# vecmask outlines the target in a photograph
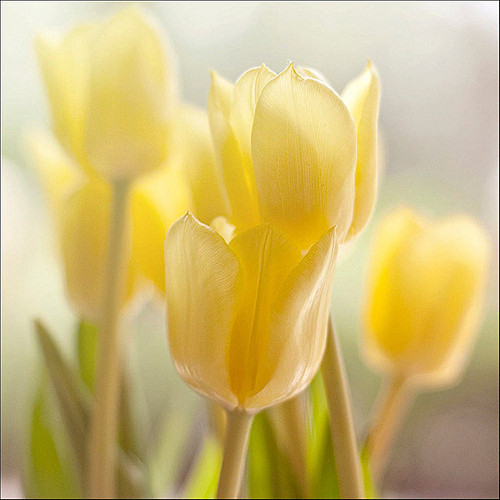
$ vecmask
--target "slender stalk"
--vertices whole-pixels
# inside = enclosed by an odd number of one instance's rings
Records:
[[[341,497],[357,499],[364,498],[364,490],[361,466],[354,428],[347,381],[339,344],[334,328],[332,320],[330,315],[328,330],[328,339],[325,354],[322,365],[322,373],[330,414],[330,422],[335,460],[339,481]]]
[[[223,458],[218,487],[217,494],[217,499],[233,499],[238,498],[244,469],[249,437],[253,416],[240,412],[227,412],[226,436],[224,442]]]
[[[383,474],[390,452],[392,444],[402,422],[406,410],[412,398],[413,392],[410,385],[407,381],[406,377],[400,376],[396,376],[390,381],[380,402],[366,440],[366,446],[367,452],[370,458],[370,464],[372,473],[379,482],[382,478]]]
[[[89,498],[115,498],[115,483],[117,456],[117,445],[120,367],[119,316],[123,286],[126,249],[126,232],[128,183],[116,183],[114,187],[109,236],[104,299],[98,342],[98,350],[96,372],[96,398],[90,432],[89,467]]]

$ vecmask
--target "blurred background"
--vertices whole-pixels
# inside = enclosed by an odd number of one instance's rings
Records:
[[[395,497],[498,497],[498,417],[499,413],[498,316],[498,2],[368,2],[141,2],[143,8],[158,20],[176,52],[182,94],[187,101],[205,107],[211,68],[233,81],[245,70],[264,62],[275,71],[283,69],[288,59],[320,70],[338,90],[361,71],[368,57],[374,61],[382,80],[381,126],[384,148],[384,166],[377,209],[371,223],[337,268],[332,305],[346,360],[358,433],[361,438],[380,386],[380,378],[366,367],[359,352],[360,310],[363,298],[363,278],[371,236],[378,219],[388,208],[403,202],[434,216],[460,211],[476,216],[490,233],[495,248],[488,298],[483,325],[467,371],[460,385],[453,389],[419,396],[403,427],[387,472],[386,488]],[[1,2],[2,109],[2,286],[1,379],[2,497],[21,495],[20,480],[30,406],[41,366],[32,326],[32,319],[40,315],[57,336],[68,356],[74,356],[74,336],[68,334],[77,323],[65,300],[61,269],[46,206],[26,149],[26,132],[33,127],[50,127],[48,108],[33,50],[33,37],[46,28],[64,30],[78,22],[111,15],[126,2]],[[134,342],[129,354],[152,421],[161,419],[166,411],[193,416],[200,410],[201,400],[181,382],[171,365],[167,348],[162,305],[151,302],[137,306],[129,328]]]

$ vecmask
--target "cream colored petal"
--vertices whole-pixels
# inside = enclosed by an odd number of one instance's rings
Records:
[[[284,231],[305,251],[328,230],[336,224],[339,238],[343,238],[351,222],[354,197],[354,181],[356,154],[356,135],[355,126],[347,109],[339,97],[328,87],[316,80],[299,76],[292,64],[264,87],[257,105],[252,136],[252,156],[262,218]]]
[[[266,385],[258,384],[264,388],[248,400],[246,407],[250,409],[262,409],[271,403],[276,404],[292,397],[301,391],[309,384],[319,368],[326,343],[327,325],[334,268],[337,249],[336,231],[333,227],[315,244],[288,277],[281,287],[272,309],[272,314],[269,329],[270,340],[261,362],[263,366],[269,364],[275,366],[272,377]],[[263,373],[259,372],[257,379],[260,381]]]
[[[38,36],[35,41],[35,47],[51,108],[54,131],[66,150],[77,159],[82,166],[89,169],[84,152],[84,141],[85,125],[87,114],[89,77],[90,69],[90,48],[91,42],[98,29],[97,24],[84,24],[75,28],[64,38],[48,34]]]
[[[235,227],[231,224],[228,221],[225,217],[217,217],[212,220],[211,226],[216,232],[222,236],[228,244],[233,238],[235,234]]]
[[[87,129],[85,147],[92,164],[105,178],[114,180],[129,179],[158,167],[166,158],[170,122],[173,116],[175,101],[175,80],[167,51],[158,33],[151,24],[135,7],[124,9],[104,25],[93,42],[90,75]]]
[[[249,158],[243,154],[242,150],[231,124],[231,116],[233,104],[233,85],[212,71],[211,76],[211,84],[208,97],[208,115],[217,164],[220,169],[229,200],[231,212],[231,222],[243,229],[259,224],[259,210],[252,164]]]
[[[266,84],[277,75],[263,64],[259,67],[250,69],[243,74],[236,82],[233,93],[234,97],[231,113],[231,123],[241,148],[244,155],[250,158],[251,154],[251,135],[254,119],[255,109],[262,90]]]
[[[332,87],[331,86],[328,80],[325,75],[324,75],[320,72],[312,68],[308,67],[297,67],[296,69],[297,71],[302,77],[307,78],[312,78],[317,80],[321,82],[330,87]]]
[[[209,225],[216,216],[229,216],[229,204],[220,171],[216,165],[212,141],[206,111],[190,106],[184,106],[180,111],[177,126],[177,142],[175,146],[178,153],[179,161],[178,167],[186,176],[188,185],[191,192],[191,203],[190,208],[197,219]]]
[[[378,120],[380,97],[380,84],[377,72],[370,60],[360,76],[348,84],[342,94],[342,98],[352,115],[356,125],[357,135],[357,149],[356,186],[353,219],[348,234],[349,239],[360,232],[367,222],[372,212],[376,200],[378,181],[378,169],[377,165],[378,155],[377,149],[378,141]]]
[[[150,173],[134,187],[131,197],[132,233],[131,274],[135,277],[145,278],[152,281],[156,288],[162,295],[165,291],[165,269],[163,249],[167,232],[171,225],[188,210],[190,203],[190,197],[189,188],[183,175],[177,169],[165,167]]]
[[[29,134],[28,140],[29,146],[37,173],[41,181],[48,200],[50,210],[55,221],[59,223],[63,209],[65,199],[80,185],[85,182],[85,177],[79,170],[72,160],[64,151],[56,139],[50,134],[39,131],[35,131]]]
[[[61,224],[60,241],[65,269],[66,285],[67,292],[73,305],[80,316],[91,321],[99,321],[103,298],[108,238],[111,195],[111,188],[102,181],[95,180],[87,183],[67,198],[61,216]]]
[[[215,400],[227,408],[234,408],[238,402],[230,389],[226,361],[226,346],[228,345],[235,313],[240,276],[240,268],[237,258],[218,234],[188,214],[175,223],[168,233],[165,243],[166,287],[168,330],[170,350],[175,365],[182,378],[194,389],[202,394]]]
[[[244,286],[238,301],[239,305],[228,348],[227,359],[230,385],[241,406],[246,406],[246,400],[258,392],[272,379],[277,364],[265,358],[270,345],[281,342],[279,339],[272,338],[269,323],[273,310],[273,305],[281,285],[301,258],[300,250],[292,244],[276,229],[268,225],[261,225],[250,229],[236,236],[230,243],[230,247],[237,256],[241,264]],[[280,331],[275,334],[284,336],[286,332]]]

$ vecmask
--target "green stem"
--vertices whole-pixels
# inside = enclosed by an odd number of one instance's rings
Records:
[[[234,411],[232,412],[227,412],[226,434],[224,442],[223,458],[218,487],[217,494],[217,499],[238,498],[244,469],[249,437],[253,416],[240,412]]]
[[[89,467],[89,498],[114,498],[116,490],[115,484],[116,478],[118,417],[120,372],[119,316],[123,290],[124,268],[127,247],[126,242],[126,229],[128,194],[128,182],[114,184],[113,201],[111,210],[105,288],[98,343],[98,351],[96,373],[96,398],[90,432]]]
[[[374,419],[367,437],[366,444],[366,448],[370,461],[370,465],[373,476],[379,481],[382,479],[383,474],[389,455],[392,444],[402,422],[404,415],[413,395],[411,387],[406,377],[402,376],[395,376],[389,383],[374,415]]]
[[[328,336],[325,354],[322,364],[322,373],[329,409],[331,430],[335,461],[339,482],[341,497],[357,499],[364,498],[364,490],[361,466],[354,428],[348,388],[347,381],[339,344],[334,328],[331,316],[328,327]]]

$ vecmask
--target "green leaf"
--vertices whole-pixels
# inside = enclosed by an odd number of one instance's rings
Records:
[[[37,335],[47,370],[58,401],[62,419],[75,456],[80,474],[80,482],[84,491],[87,478],[86,466],[88,441],[88,424],[90,416],[90,408],[91,402],[90,395],[84,388],[63,358],[58,348],[46,328],[37,319],[35,323]]]
[[[46,404],[43,390],[41,387],[34,402],[32,413],[30,434],[29,455],[24,487],[26,498],[80,498],[81,494],[68,467],[56,445],[55,438],[45,411]]]
[[[310,391],[311,405],[310,406],[312,426],[308,444],[308,466],[310,481],[312,498],[340,498],[340,494],[338,478],[336,469],[332,443],[327,403],[321,376],[317,375],[313,380],[310,387]]]
[[[248,482],[250,498],[301,498],[300,490],[294,475],[292,466],[286,456],[281,451],[267,412],[261,412],[255,416],[250,437],[248,461],[249,465],[249,473]]]
[[[86,486],[88,473],[87,452],[92,400],[91,395],[75,373],[65,361],[51,335],[38,319],[35,323],[37,335],[50,379],[56,395],[63,422],[78,465],[79,477],[83,492],[86,491]],[[123,498],[139,497],[144,495],[144,474],[138,463],[134,462],[125,452],[120,452],[118,467],[119,489]]]
[[[376,489],[371,473],[369,461],[369,454],[365,445],[361,452],[361,462],[363,474],[364,485],[365,491],[365,495],[367,499],[373,499],[380,498]]]
[[[168,491],[173,491],[175,481],[184,457],[183,452],[186,446],[188,431],[190,427],[189,422],[183,415],[170,413],[165,418],[157,435],[157,445],[153,451],[148,462],[149,479],[151,491],[154,497],[161,498],[165,496]]]
[[[208,435],[205,439],[196,461],[191,470],[184,493],[183,497],[187,499],[210,499],[215,498],[222,461],[222,449],[218,441],[212,435]]]
[[[77,348],[79,371],[80,377],[90,391],[93,392],[94,388],[96,364],[96,356],[98,331],[97,327],[83,320],[81,320],[78,326],[77,337]]]

